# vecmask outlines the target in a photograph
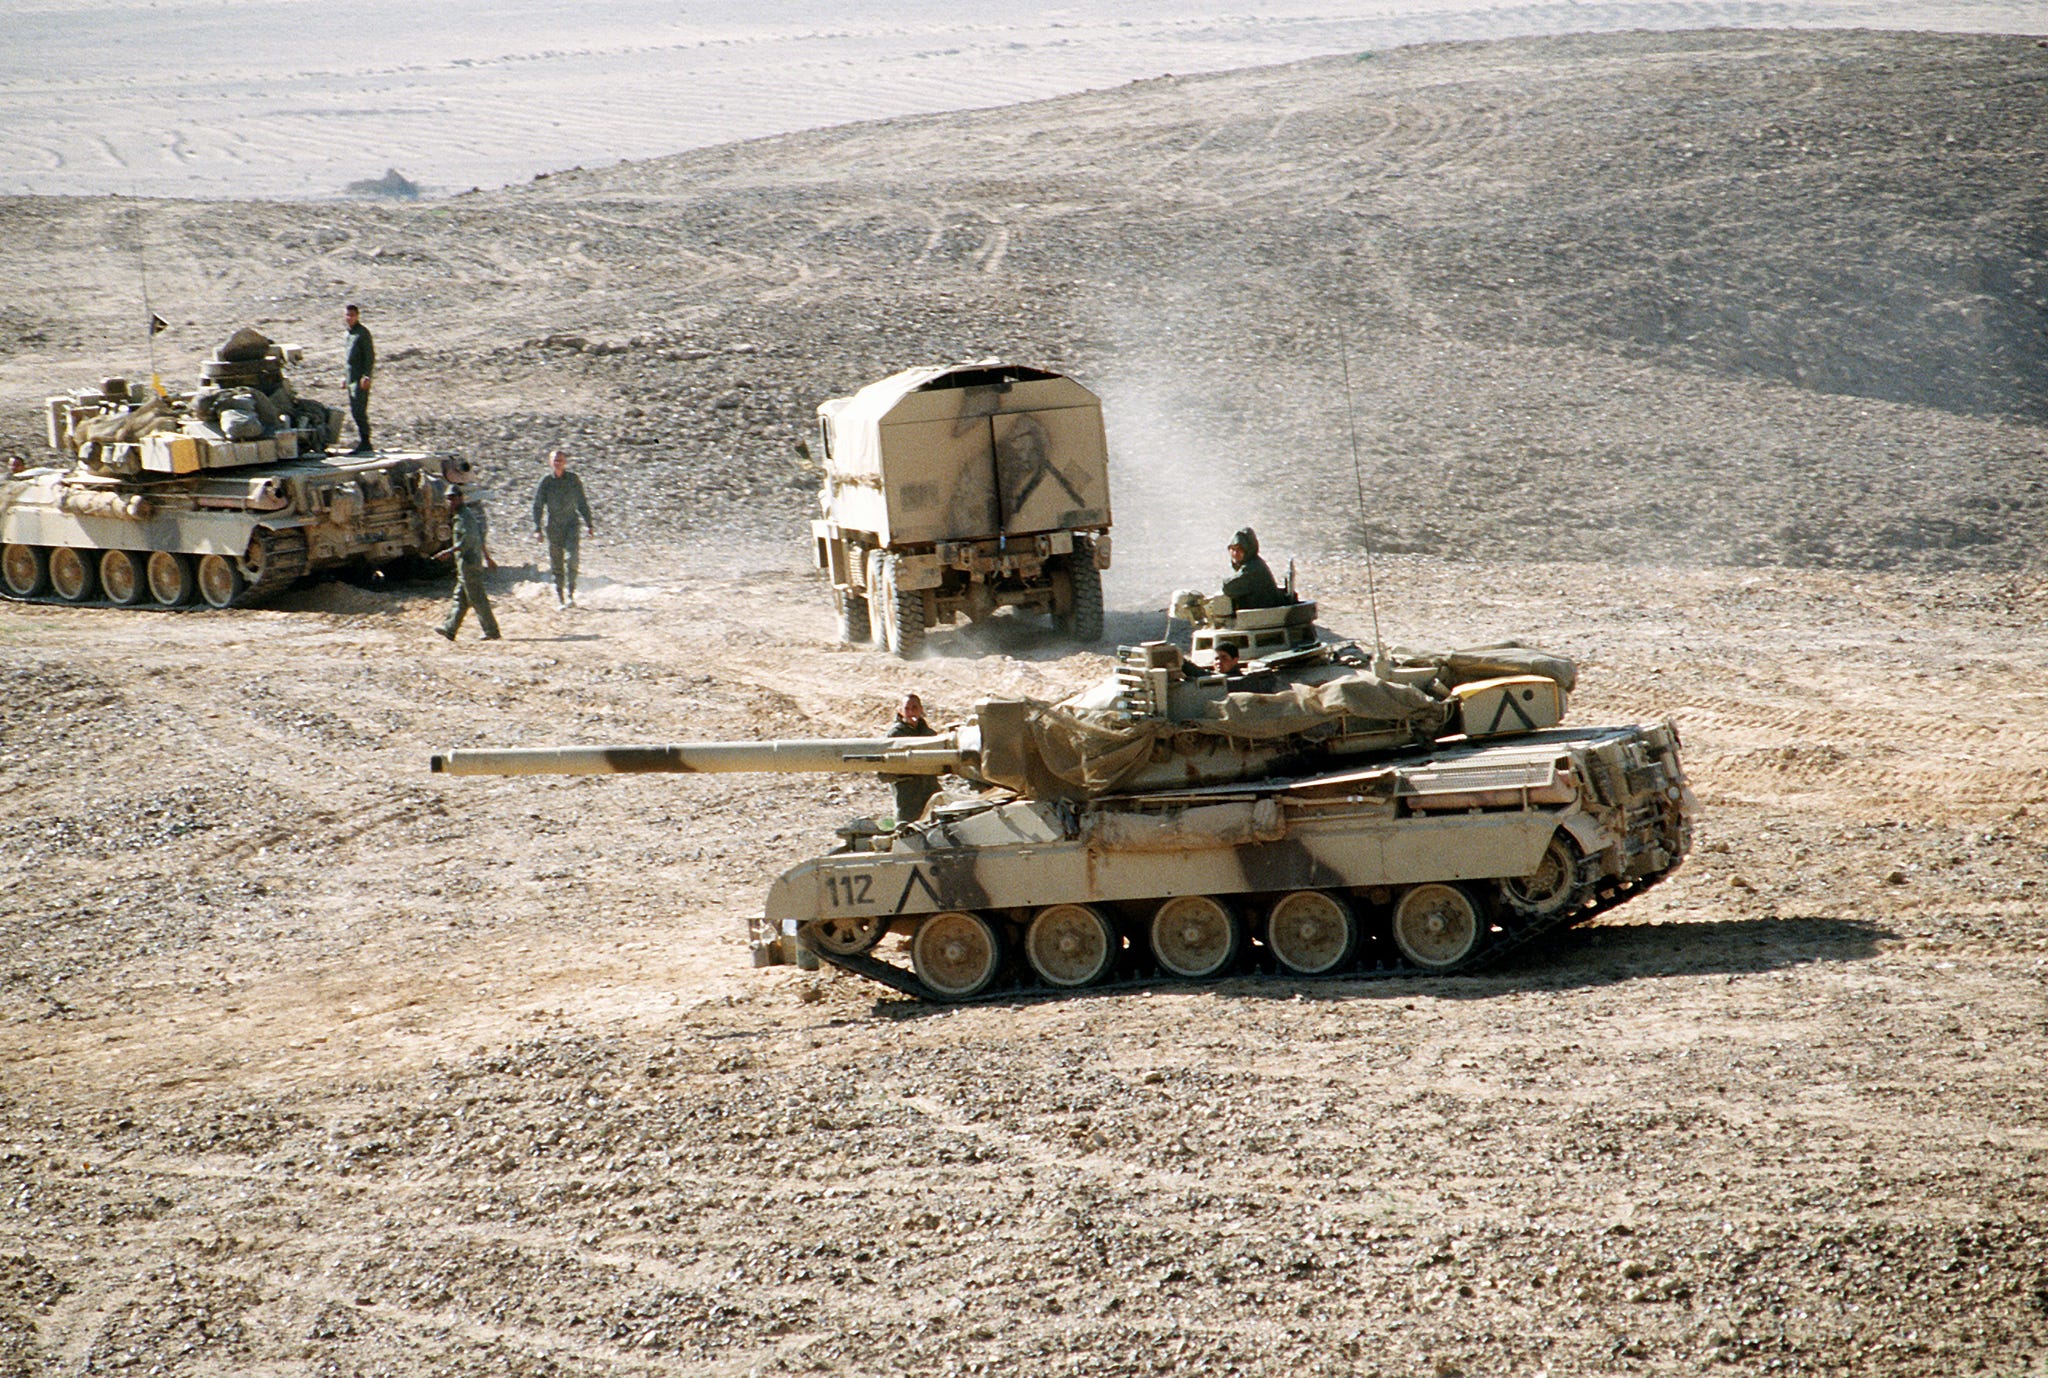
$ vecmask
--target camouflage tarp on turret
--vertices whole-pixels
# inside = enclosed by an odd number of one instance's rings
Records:
[[[1285,749],[1292,739],[1304,742],[1329,729],[1391,732],[1426,740],[1449,722],[1453,706],[1411,686],[1388,682],[1354,671],[1322,683],[1297,683],[1271,693],[1224,693],[1207,705],[1202,716],[1171,721],[1104,710],[1033,703],[1028,721],[1032,747],[1040,763],[1062,784],[1084,797],[1117,791],[1155,758],[1155,750],[1195,760],[1240,748]]]

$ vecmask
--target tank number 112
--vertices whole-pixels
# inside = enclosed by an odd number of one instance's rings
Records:
[[[865,905],[870,903],[873,877],[869,874],[828,876],[824,879],[829,902],[835,907]]]

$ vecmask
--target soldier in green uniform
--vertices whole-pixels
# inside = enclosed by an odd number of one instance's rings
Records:
[[[896,801],[895,815],[898,826],[912,822],[919,818],[939,788],[936,777],[924,775],[890,775],[883,778],[894,787]],[[889,737],[926,737],[939,735],[926,719],[920,697],[913,693],[905,696],[887,733]]]
[[[1223,584],[1221,591],[1236,609],[1260,609],[1286,606],[1292,601],[1278,586],[1269,567],[1260,556],[1258,539],[1252,528],[1242,528],[1235,533],[1227,550],[1235,574]]]
[[[568,470],[566,452],[559,449],[551,451],[548,460],[551,472],[541,480],[533,501],[532,516],[536,537],[547,540],[552,578],[560,607],[574,606],[580,539],[578,520],[594,535],[594,524],[580,476]]]
[[[437,630],[448,640],[454,641],[467,611],[473,606],[485,640],[500,639],[500,632],[484,586],[483,569],[498,567],[488,551],[486,516],[481,507],[468,505],[462,488],[452,488],[449,497],[453,526],[450,548],[436,554],[435,559],[455,558],[456,564],[456,583],[448,616]]]

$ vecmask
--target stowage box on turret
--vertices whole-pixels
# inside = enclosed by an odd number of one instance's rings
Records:
[[[812,523],[815,559],[830,583],[844,641],[876,643],[905,658],[918,653],[927,629],[964,616],[976,622],[1004,607],[1050,615],[1058,629],[1082,643],[1100,639],[1103,627],[1101,573],[1110,563],[1107,451],[1100,401],[1088,389],[1064,375],[1017,365],[986,362],[907,370],[818,407],[824,478],[821,518]]]
[[[449,543],[448,485],[467,478],[467,467],[451,455],[389,452],[332,458],[321,452],[334,436],[333,410],[294,391],[284,372],[299,354],[247,329],[237,332],[204,366],[202,384],[192,393],[156,392],[115,377],[94,388],[48,399],[49,445],[65,457],[66,465],[29,468],[0,477],[0,580],[14,598],[86,603],[237,606],[276,592],[308,573],[349,566],[380,568],[428,556]]]
[[[1304,977],[1467,970],[1601,912],[1671,874],[1690,847],[1693,809],[1673,723],[1571,729],[1557,725],[1575,672],[1568,660],[1517,647],[1403,657],[1369,668],[1358,648],[1315,642],[1312,630],[1235,680],[1208,673],[1167,642],[1122,649],[1114,680],[1055,706],[1026,700],[984,700],[971,721],[931,738],[446,752],[431,765],[449,774],[825,771],[959,775],[976,788],[895,827],[843,828],[843,845],[782,875],[749,930],[756,964],[828,962],[922,998],[958,1001],[1027,988],[1072,989],[1123,979],[1206,979],[1249,970]],[[1312,626],[1313,605],[1284,614]]]

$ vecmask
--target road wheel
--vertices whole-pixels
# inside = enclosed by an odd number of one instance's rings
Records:
[[[1223,974],[1235,960],[1242,945],[1242,926],[1233,912],[1218,900],[1205,896],[1184,896],[1167,899],[1156,910],[1150,922],[1150,939],[1152,950],[1161,967],[1173,975],[1188,979],[1203,979]]]
[[[1568,835],[1560,829],[1551,839],[1536,870],[1526,877],[1501,881],[1501,895],[1514,914],[1531,919],[1548,919],[1568,909],[1577,897],[1578,854]]]
[[[0,551],[0,574],[9,592],[17,597],[30,598],[40,595],[47,587],[47,554],[42,548],[25,544],[8,543]]]
[[[99,567],[100,583],[108,599],[119,606],[135,606],[143,601],[148,591],[144,576],[142,559],[137,553],[124,550],[108,550],[101,557]]]
[[[813,941],[823,950],[838,955],[859,955],[872,950],[886,933],[887,923],[880,915],[856,918],[832,917],[814,923],[809,930]]]
[[[833,599],[837,616],[839,640],[848,645],[866,645],[873,636],[869,604],[865,596],[833,586]]]
[[[49,552],[48,572],[51,588],[67,602],[85,602],[98,593],[97,559],[70,547],[58,547]]]
[[[925,640],[926,624],[924,595],[921,591],[898,588],[899,561],[894,555],[885,555],[881,567],[881,585],[877,595],[884,612],[887,650],[902,659],[913,659],[923,650]]]
[[[1409,888],[1397,902],[1392,919],[1393,937],[1402,954],[1416,966],[1433,971],[1446,971],[1465,963],[1476,953],[1486,931],[1477,907],[1462,887],[1441,883],[1426,883]]]
[[[911,959],[917,977],[941,999],[965,999],[980,993],[992,983],[1000,964],[1000,944],[994,928],[981,916],[963,911],[950,911],[932,915],[919,926],[911,940]]]
[[[1108,975],[1119,948],[1116,932],[1106,918],[1091,906],[1070,903],[1050,906],[1040,911],[1031,922],[1025,938],[1026,955],[1034,972],[1050,985],[1067,989],[1091,985]]]
[[[246,580],[234,561],[217,554],[209,554],[199,559],[196,574],[200,594],[208,605],[217,609],[230,608],[240,601],[246,590]]]
[[[146,568],[147,581],[150,594],[158,604],[168,607],[180,606],[191,602],[196,595],[197,584],[192,561],[189,556],[167,551],[156,551],[149,555]]]
[[[1066,614],[1055,614],[1055,626],[1064,637],[1086,644],[1101,640],[1104,628],[1104,614],[1101,573],[1095,566],[1093,542],[1086,537],[1076,537],[1072,554],[1063,558],[1064,572],[1071,588],[1070,605]]]
[[[1336,897],[1320,891],[1295,891],[1280,898],[1268,913],[1267,944],[1283,967],[1300,975],[1320,975],[1336,970],[1351,959],[1356,950],[1359,928],[1348,906]]]

